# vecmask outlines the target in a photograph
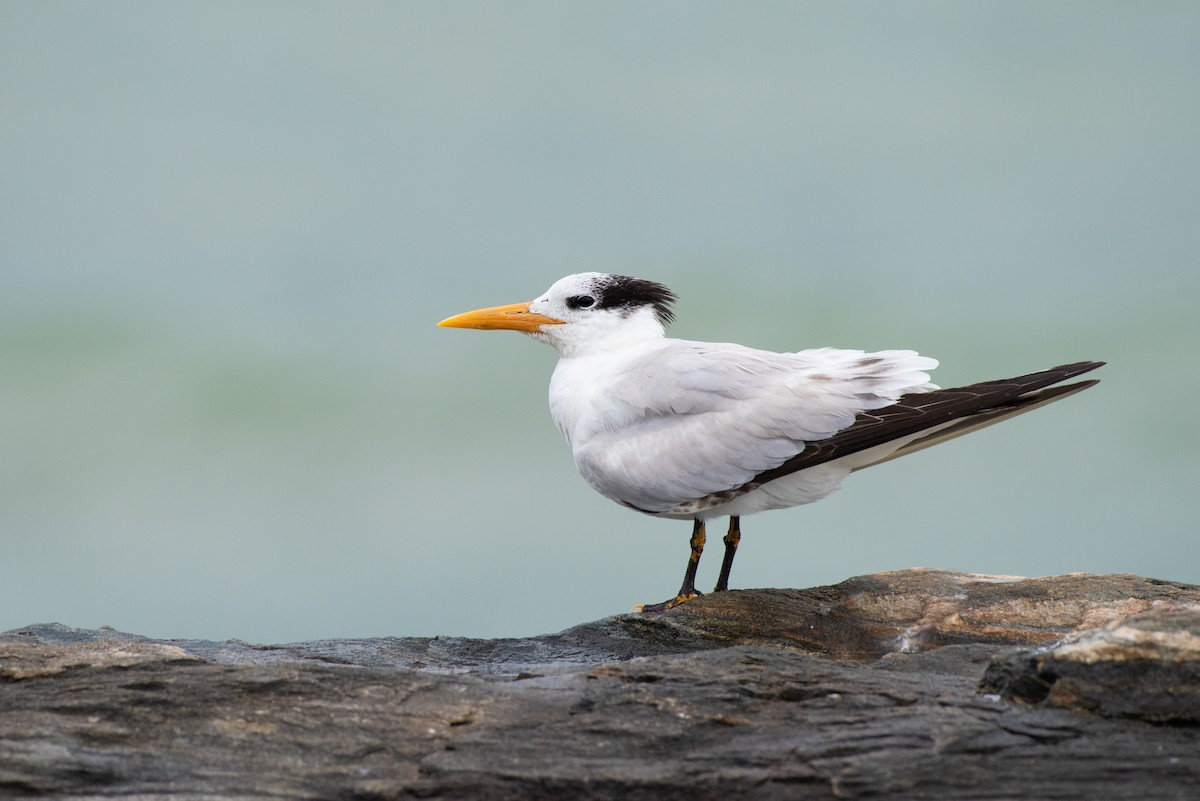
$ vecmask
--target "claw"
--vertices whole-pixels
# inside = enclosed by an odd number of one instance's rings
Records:
[[[652,612],[663,611],[674,608],[695,598],[702,596],[704,594],[694,590],[689,593],[681,593],[674,598],[661,603],[649,604],[638,604],[633,607],[634,611],[641,612]]]
[[[638,612],[661,611],[674,608],[701,595],[694,587],[696,572],[706,540],[704,521],[696,518],[693,525],[693,531],[690,543],[690,553],[683,583],[679,592],[675,598],[662,603],[634,605],[633,609]]]

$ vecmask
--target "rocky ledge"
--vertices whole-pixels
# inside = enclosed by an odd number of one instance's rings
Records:
[[[1200,587],[1123,575],[1071,575],[1036,579],[911,570],[857,577],[833,586],[801,590],[752,590],[710,595],[669,612],[612,617],[552,635],[525,639],[379,638],[264,646],[241,643],[150,639],[114,631],[37,625],[0,634],[0,797],[396,799],[422,797],[510,799],[898,798],[1194,799],[1200,787]]]

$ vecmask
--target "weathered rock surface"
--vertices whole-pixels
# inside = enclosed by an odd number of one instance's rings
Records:
[[[1195,799],[1200,791],[1200,587],[1119,575],[1022,579],[915,570],[872,575],[810,590],[753,590],[710,595],[667,613],[615,616],[557,634],[525,639],[383,638],[262,646],[237,642],[157,641],[113,631],[37,625],[0,635],[0,797],[351,798],[851,798],[883,795],[894,798]]]
[[[1101,628],[1073,633],[1051,647],[1004,655],[991,663],[980,686],[998,693],[1006,698],[1093,711],[1106,715],[1125,716],[1168,722],[1200,724],[1200,607],[1161,606],[1146,612],[1117,620]]]

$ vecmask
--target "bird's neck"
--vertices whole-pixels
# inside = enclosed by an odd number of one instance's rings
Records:
[[[547,337],[547,341],[557,349],[561,359],[583,358],[603,354],[609,354],[649,342],[664,339],[665,331],[661,323],[651,314],[639,312],[621,320],[619,325],[614,325],[611,319],[600,319],[593,324],[579,323],[568,326],[557,327],[551,331],[555,336]]]
[[[549,401],[552,418],[566,439],[573,444],[598,431],[621,427],[636,410],[632,410],[619,392],[615,393],[609,391],[621,377],[628,374],[631,366],[643,360],[667,341],[661,336],[629,342],[613,342],[607,349],[560,356],[550,383]]]

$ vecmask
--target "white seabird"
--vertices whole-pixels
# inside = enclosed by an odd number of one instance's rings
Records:
[[[518,330],[555,347],[560,356],[548,389],[552,418],[571,446],[579,474],[599,493],[627,507],[657,517],[694,520],[690,555],[681,589],[674,599],[642,609],[668,609],[699,595],[693,586],[708,519],[730,516],[724,559],[715,591],[727,590],[730,568],[740,540],[740,516],[814,502],[835,491],[851,472],[929,447],[1065,397],[1099,382],[1089,380],[1055,388],[1050,386],[1098,367],[1104,362],[1080,362],[1022,376],[949,389],[938,389],[928,374],[939,362],[909,350],[864,351],[823,348],[781,354],[732,344],[680,340],[665,337],[675,295],[662,284],[633,277],[592,272],[566,276],[531,302],[475,310],[440,321],[443,327]]]

